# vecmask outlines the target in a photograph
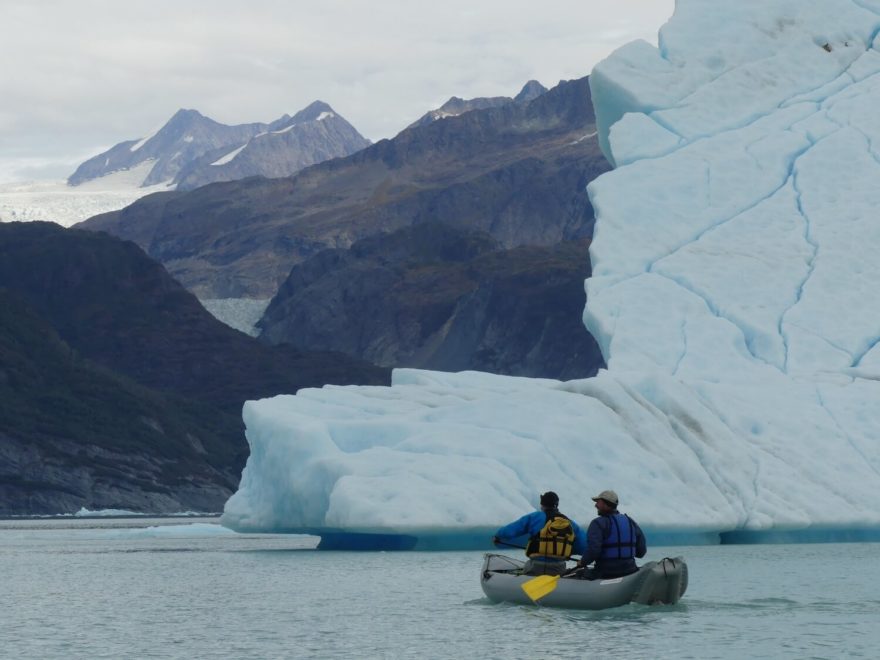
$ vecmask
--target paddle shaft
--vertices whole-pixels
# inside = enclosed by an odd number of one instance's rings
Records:
[[[525,549],[527,548],[524,546],[509,543],[499,540],[498,540],[494,543],[498,545],[503,545],[509,547],[526,550]]]
[[[512,544],[499,540],[495,542],[498,545],[503,545],[509,547],[526,550],[526,547],[520,545]],[[571,561],[580,561],[581,557],[572,556],[568,559]]]

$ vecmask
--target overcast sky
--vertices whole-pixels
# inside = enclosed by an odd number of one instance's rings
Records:
[[[639,37],[655,43],[657,30],[671,16],[674,0],[433,0],[173,0],[0,0],[0,181],[67,177],[80,162],[119,142],[143,137],[166,122],[178,108],[192,108],[222,123],[267,122],[299,110],[316,99],[324,100],[373,142],[390,136],[451,97],[514,96],[528,79],[536,79],[548,88],[563,80],[583,77],[614,48]]]

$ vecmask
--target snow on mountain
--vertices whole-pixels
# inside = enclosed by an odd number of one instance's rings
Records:
[[[121,170],[75,187],[69,186],[63,181],[48,181],[0,184],[0,222],[41,220],[54,222],[67,227],[99,214],[124,208],[145,195],[175,189],[170,183],[160,183],[154,186],[140,187],[153,165],[152,161],[146,161],[128,170]]]
[[[741,0],[737,3],[678,0],[674,17],[661,29],[658,49],[640,41],[623,47],[597,66],[590,79],[603,148],[617,168],[593,182],[588,190],[597,215],[585,323],[601,344],[609,369],[591,379],[567,382],[396,370],[391,387],[329,387],[245,404],[244,414],[251,453],[239,490],[227,503],[222,523],[239,531],[365,532],[429,537],[484,533],[536,506],[538,493],[551,488],[561,494],[562,510],[584,522],[593,515],[589,496],[609,487],[618,491],[623,506],[652,534],[684,531],[717,539],[720,533],[846,534],[880,527],[880,306],[877,291],[880,266],[872,253],[880,246],[880,150],[880,1]]]
[[[82,163],[68,179],[70,186],[77,186],[89,181],[99,179],[118,170],[131,170],[148,161],[151,165],[139,185],[148,186],[165,181],[174,181],[182,169],[205,154],[219,149],[228,151],[245,143],[254,135],[267,129],[267,124],[255,123],[229,126],[215,121],[191,109],[180,109],[161,128],[138,140],[122,142]]]
[[[182,166],[175,179],[178,189],[187,190],[214,182],[234,180],[257,175],[272,178],[291,176],[303,168],[329,159],[348,155],[366,147],[371,143],[326,103],[317,100],[292,117],[286,115],[233,149],[212,150]]]
[[[119,171],[137,171],[143,174],[137,185],[146,187],[169,181],[178,189],[189,189],[217,181],[225,181],[257,175],[278,177],[291,175],[306,166],[332,158],[347,155],[371,144],[324,102],[315,101],[292,117],[286,114],[273,122],[230,125],[222,124],[202,115],[195,110],[180,109],[162,126],[141,139],[122,142],[82,163],[68,179],[68,185],[79,186],[102,179]]]
[[[131,152],[135,152],[141,149],[144,145],[155,137],[159,133],[163,126],[159,126],[150,132],[149,134],[130,146],[129,149]],[[109,158],[105,158],[105,165],[109,165]],[[192,137],[188,136],[190,141],[192,141]]]
[[[247,143],[236,148],[210,164],[212,166],[218,166],[226,164],[230,162],[243,150],[244,150],[247,145]]]

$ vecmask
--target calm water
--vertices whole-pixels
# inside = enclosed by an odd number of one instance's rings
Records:
[[[231,536],[204,522],[171,528],[168,521],[153,521],[159,528],[133,529],[148,521],[0,521],[0,658],[602,658],[876,658],[880,644],[880,544],[856,544],[664,547],[649,550],[648,560],[682,553],[690,567],[690,587],[678,606],[630,606],[598,612],[565,611],[489,603],[478,583],[481,553],[350,553],[313,551],[310,537]]]

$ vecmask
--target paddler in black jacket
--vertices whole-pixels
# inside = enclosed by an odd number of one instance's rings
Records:
[[[628,516],[617,511],[619,500],[617,494],[611,490],[604,490],[597,496],[592,498],[599,516],[591,521],[587,533],[587,549],[578,565],[579,569],[587,567],[590,563],[595,561],[594,569],[584,571],[583,577],[587,579],[605,579],[619,577],[633,573],[639,570],[634,559],[644,557],[646,553],[646,541],[643,533],[637,523]]]

